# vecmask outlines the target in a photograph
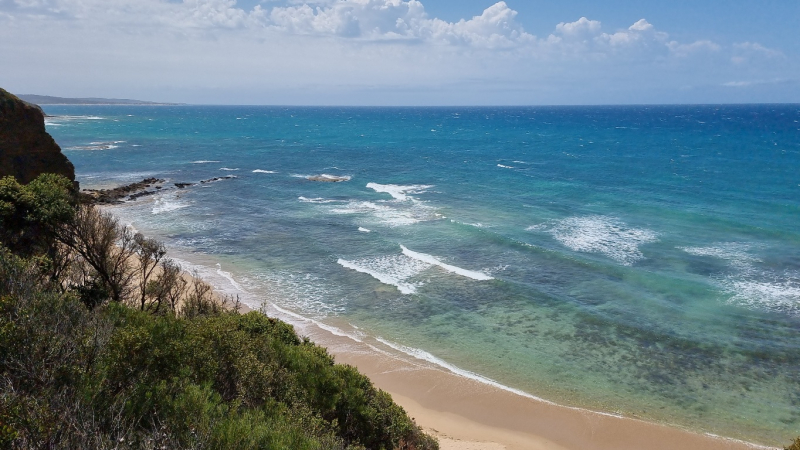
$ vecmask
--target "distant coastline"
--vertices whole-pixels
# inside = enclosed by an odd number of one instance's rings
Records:
[[[99,98],[69,98],[30,94],[17,95],[21,99],[27,102],[39,105],[141,105],[164,106],[168,106],[185,105],[180,103],[154,102],[129,99]]]

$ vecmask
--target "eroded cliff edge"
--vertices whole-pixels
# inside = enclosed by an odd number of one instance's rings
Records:
[[[25,102],[0,87],[0,177],[12,175],[21,183],[28,183],[43,173],[54,173],[62,175],[74,181],[75,173],[73,164],[68,160],[52,137],[45,131],[44,114],[39,107]]]

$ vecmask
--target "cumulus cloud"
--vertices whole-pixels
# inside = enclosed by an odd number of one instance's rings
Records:
[[[32,86],[23,90],[45,92],[35,87],[57,83],[98,86],[159,85],[162,93],[177,89],[240,89],[247,103],[251,92],[306,95],[310,104],[333,92],[366,92],[364,99],[381,92],[390,104],[410,101],[409,92],[427,91],[426,101],[449,89],[454,99],[466,92],[485,92],[499,103],[564,101],[552,94],[569,91],[573,102],[586,103],[588,94],[628,92],[636,85],[660,89],[697,84],[698,78],[722,89],[724,83],[737,80],[786,78],[794,65],[779,74],[766,71],[789,59],[782,53],[751,41],[732,45],[701,39],[682,43],[644,18],[617,30],[587,16],[559,22],[538,37],[523,27],[519,14],[504,1],[487,0],[487,8],[461,20],[446,21],[427,12],[422,0],[273,0],[249,1],[250,8],[232,0],[0,0],[0,60],[18,61],[2,73],[4,83]],[[292,97],[271,97],[264,93],[259,102],[292,101]],[[112,93],[108,96],[133,96],[137,94]]]
[[[720,45],[709,40],[701,40],[688,44],[681,44],[675,41],[668,42],[668,47],[673,54],[679,57],[685,57],[700,53],[712,53],[719,52],[722,48]]]
[[[686,53],[692,48],[669,42],[667,33],[659,31],[644,18],[625,29],[609,33],[603,31],[601,22],[583,17],[573,22],[561,22],[547,38],[539,39],[525,30],[517,20],[518,13],[501,0],[490,6],[479,15],[452,22],[429,16],[420,0],[359,0],[293,1],[284,6],[272,6],[267,1],[249,10],[239,7],[235,0],[119,0],[11,0],[15,8],[10,11],[0,3],[0,12],[15,18],[29,18],[56,13],[74,20],[100,25],[104,24],[139,32],[148,26],[164,27],[182,32],[214,32],[227,29],[248,30],[256,35],[268,31],[315,37],[352,39],[363,42],[371,41],[426,42],[434,44],[489,49],[518,49],[541,56],[548,53],[621,52],[645,48],[661,50],[671,47]],[[742,48],[748,51],[756,51],[755,47],[749,49],[745,43]]]
[[[601,24],[599,21],[594,20],[590,20],[585,17],[581,17],[579,20],[569,23],[561,22],[556,27],[556,34],[563,38],[574,39],[594,38],[596,36],[600,34]]]
[[[481,15],[455,22],[449,22],[436,18],[429,18],[422,3],[416,0],[341,0],[326,7],[313,8],[307,4],[287,7],[274,7],[270,13],[268,25],[284,31],[314,35],[333,35],[343,37],[371,39],[408,39],[493,48],[510,46],[533,38],[515,20],[517,13],[501,1],[484,10]]]
[[[559,23],[554,32],[545,39],[540,47],[551,54],[566,55],[571,55],[579,57],[606,58],[612,57],[659,58],[668,54],[670,49],[669,35],[657,29],[645,19],[640,19],[627,28],[618,30],[614,32],[605,32],[600,21],[592,20],[582,17],[576,21]]]
[[[667,33],[656,30],[654,26],[644,19],[640,19],[632,25],[626,30],[619,31],[612,34],[604,33],[598,37],[598,41],[606,43],[613,47],[629,47],[637,45],[666,44],[668,37]]]

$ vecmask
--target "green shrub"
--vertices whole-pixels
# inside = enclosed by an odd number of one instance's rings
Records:
[[[343,450],[438,449],[438,443],[419,429],[401,408],[352,366],[336,365],[327,350],[297,336],[292,326],[254,311],[244,315],[225,309],[213,299],[209,286],[198,279],[182,284],[179,267],[167,259],[162,245],[122,228],[114,218],[89,206],[73,204],[68,180],[45,174],[25,187],[8,178],[0,179],[0,448],[99,449],[169,448],[174,449],[339,449]],[[186,293],[184,306],[176,307],[178,294]],[[157,275],[153,268],[159,264],[169,272]],[[138,269],[141,283],[131,281]]]

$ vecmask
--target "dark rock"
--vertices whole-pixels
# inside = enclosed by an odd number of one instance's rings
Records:
[[[130,200],[135,200],[138,198],[145,196],[153,195],[157,193],[157,191],[141,191],[143,192],[138,192],[130,195],[128,198]]]
[[[83,200],[97,204],[116,204],[123,203],[123,199],[134,200],[140,197],[156,194],[157,190],[148,191],[147,188],[157,184],[165,183],[165,179],[148,178],[138,182],[110,189],[99,189],[101,190],[88,189],[82,190]],[[155,189],[161,189],[161,186],[155,186]]]
[[[45,130],[43,111],[38,106],[27,103],[6,91],[0,88],[0,177],[10,175],[14,176],[20,183],[28,183],[43,173],[54,173],[62,175],[73,181],[75,180],[74,166],[61,152],[60,148],[49,134]]]
[[[238,178],[237,176],[233,175],[229,175],[227,176],[220,177],[216,177],[209,179],[200,181],[201,184],[204,184],[223,180],[228,179],[233,179]]]
[[[195,184],[193,183],[174,183],[174,185],[180,189],[183,189],[187,187],[192,186]]]
[[[332,182],[332,183],[349,181],[352,178],[349,176],[339,176],[333,175],[321,174],[319,175],[314,175],[308,176],[305,178],[311,181],[326,182]]]

